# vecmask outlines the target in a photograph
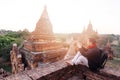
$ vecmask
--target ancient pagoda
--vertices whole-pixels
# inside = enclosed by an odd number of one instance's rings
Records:
[[[40,18],[36,24],[36,28],[35,29],[30,35],[28,39],[28,40],[25,41],[23,45],[23,49],[22,47],[20,51],[23,55],[24,62],[28,63],[26,65],[32,68],[39,66],[39,64],[44,63],[49,63],[54,62],[63,58],[67,51],[66,47],[65,49],[62,42],[55,39],[54,33],[53,32],[52,25],[51,23],[48,15],[46,6],[45,6]]]
[[[93,26],[90,20],[89,23],[86,30],[85,28],[86,27],[84,27],[80,37],[80,39],[82,43],[86,43],[86,40],[91,37],[92,38],[98,39],[96,38],[100,37],[98,35],[97,29],[96,32],[94,29],[93,31]]]

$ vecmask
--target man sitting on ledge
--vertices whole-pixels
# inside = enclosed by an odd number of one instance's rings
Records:
[[[103,51],[99,49],[96,45],[96,40],[93,38],[89,38],[87,41],[87,45],[89,46],[85,47],[81,46],[83,47],[79,47],[79,50],[72,60],[71,62],[67,62],[67,64],[74,65],[81,64],[86,66],[90,68],[89,69],[93,71],[97,71],[99,69],[103,67],[104,66],[102,66],[104,62],[107,58],[107,56],[105,53],[103,56]],[[104,55],[104,59],[103,57]]]

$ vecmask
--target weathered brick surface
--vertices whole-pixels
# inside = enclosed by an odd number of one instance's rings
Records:
[[[66,48],[63,48],[55,50],[40,52],[32,52],[28,53],[28,51],[23,49],[22,48],[20,52],[23,54],[24,60],[28,61],[25,63],[29,64],[27,65],[32,68],[33,65],[34,68],[37,67],[39,62],[47,63],[50,62],[55,62],[60,60],[63,59],[67,51],[67,49]]]
[[[33,69],[31,70],[25,71],[26,74],[34,80],[38,79],[40,75],[35,69]]]
[[[87,67],[80,65],[69,66],[65,63],[66,61],[64,60],[62,60],[51,64],[49,64],[42,66],[39,67],[34,69],[25,71],[17,74],[16,75],[12,75],[8,77],[5,78],[5,80],[120,80],[120,78],[116,77],[116,76],[105,73],[99,72],[95,73],[90,71]]]
[[[4,79],[6,80],[32,80],[26,73],[22,72],[20,72],[20,73],[9,76]]]
[[[112,75],[120,76],[120,72],[118,68],[113,68],[107,65],[106,65],[104,69],[101,70],[102,72],[108,73]],[[103,74],[105,73],[101,73]]]
[[[12,74],[10,74],[10,73],[5,71],[4,69],[0,68],[0,80],[4,80],[4,78]]]

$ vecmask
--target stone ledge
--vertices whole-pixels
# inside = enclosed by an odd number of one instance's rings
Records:
[[[115,76],[120,77],[120,70],[117,68],[112,68],[108,66],[105,66],[105,68],[101,70],[101,72],[106,73],[113,75],[117,75]]]
[[[60,60],[62,61],[54,62],[56,63],[47,64],[43,66],[39,66],[39,67],[31,70],[27,70],[17,74],[14,74],[5,78],[5,80],[35,80],[47,75],[51,73],[59,70],[67,66],[63,61],[65,60]],[[61,62],[61,66],[60,64]]]
[[[48,64],[47,64],[31,70],[24,71],[15,75],[12,75],[5,78],[5,80],[73,80],[72,78],[78,77],[75,79],[80,80],[94,80],[92,79],[97,80],[120,80],[119,77],[117,77],[113,75],[111,76],[110,74],[104,73],[105,74],[100,73],[96,73],[92,72],[86,67],[82,65],[67,66],[69,65],[65,64],[67,63],[65,62],[69,60],[62,60],[54,63]]]

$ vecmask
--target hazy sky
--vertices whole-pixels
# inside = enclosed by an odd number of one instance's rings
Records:
[[[95,31],[97,28],[98,33],[107,33],[120,34],[120,0],[0,0],[0,29],[15,30],[22,30],[26,28],[30,31],[33,31],[36,25],[36,24],[40,17],[43,10],[45,3],[47,6],[47,8],[50,19],[53,26],[53,30],[56,34],[58,31],[58,33],[62,32],[63,33],[80,32],[83,30],[84,26],[87,27],[90,19],[94,29]]]

